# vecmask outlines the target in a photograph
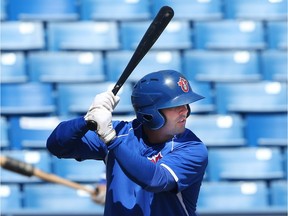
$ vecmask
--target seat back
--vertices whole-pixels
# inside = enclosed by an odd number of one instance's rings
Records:
[[[204,1],[194,0],[180,0],[176,1],[162,0],[158,0],[153,2],[152,7],[152,14],[155,16],[159,9],[163,6],[167,5],[171,7],[172,7],[175,12],[174,18],[176,19],[189,20],[214,20],[221,19],[223,16],[221,7],[221,0]]]
[[[230,148],[212,149],[209,151],[209,155],[208,176],[211,181],[232,180],[263,180],[280,179],[284,177],[284,171],[282,165],[283,156],[278,148],[271,148],[249,147],[239,147],[237,148]]]
[[[287,64],[287,52],[280,50],[269,50],[262,52],[260,57],[261,61],[260,60],[261,66],[261,71],[263,72],[264,78],[264,79],[272,81],[286,82],[288,81],[287,70],[288,65]]]
[[[205,145],[210,146],[227,146],[225,147],[234,146],[242,146],[246,144],[246,140],[244,136],[244,123],[242,118],[238,115],[191,115],[187,120],[186,127],[190,129],[202,140]],[[209,133],[206,132],[209,131]]]
[[[129,1],[121,0],[93,0],[94,1],[88,0],[82,0],[81,2],[80,15],[82,20],[118,20],[122,21],[133,20],[142,20],[149,19],[150,17],[149,4],[148,0]]]
[[[85,21],[81,22],[52,22],[48,23],[47,27],[48,43],[48,51],[71,50],[81,50],[79,51],[88,50],[111,50],[119,48],[118,34],[118,30],[116,22],[108,21],[110,22],[102,22]]]
[[[195,39],[195,48],[198,49],[242,49],[251,50],[260,49],[264,49],[266,45],[266,42],[264,38],[264,30],[263,23],[259,21],[255,21],[225,20],[220,21],[195,22],[194,28],[195,34],[194,41]]]
[[[283,112],[287,112],[287,84],[285,83],[264,81],[258,81],[260,82],[242,83],[217,83],[215,88],[216,90],[216,104],[218,113],[239,112],[253,112],[262,113]]]
[[[22,194],[20,190],[20,185],[16,184],[1,184],[0,187],[0,195],[1,209],[1,213],[5,213],[7,211],[16,210],[20,210],[22,206]]]
[[[68,159],[62,160],[55,157],[52,157],[52,161],[53,173],[69,180],[79,182],[89,182],[95,184],[93,183],[98,182],[103,178],[103,174],[105,179],[105,173],[106,169],[105,165],[103,161],[95,160],[88,160],[82,161],[80,162],[73,159]]]
[[[111,82],[99,82],[101,83],[86,84],[88,83],[70,84],[58,84],[58,114],[64,116],[86,114],[89,108],[92,103],[95,96],[100,93],[110,90],[114,87],[115,83]],[[132,87],[128,82],[123,85],[117,95],[119,95],[121,99],[115,109],[113,113],[128,113],[133,112],[133,108],[130,99],[132,91]]]
[[[191,48],[192,44],[191,33],[191,29],[188,21],[175,21],[170,22],[163,33],[155,43],[151,49],[160,49],[164,50],[171,49],[186,49]],[[149,21],[133,21],[129,22],[122,22],[120,25],[120,33],[122,37],[121,40],[122,50],[133,50],[136,48],[144,34],[148,28],[151,22]]]
[[[31,81],[40,82],[52,82],[56,83],[63,82],[97,82],[105,80],[104,65],[102,53],[98,52],[63,52],[30,52],[28,55],[28,60],[29,76]]]
[[[62,213],[73,215],[79,211],[80,216],[84,211],[92,212],[96,215],[99,214],[103,214],[104,210],[103,206],[92,201],[90,196],[87,192],[80,190],[76,190],[60,185],[45,183],[47,184],[25,184],[23,187],[23,209],[31,209],[40,210],[48,214],[52,211],[56,211]]]
[[[255,210],[255,208],[266,208],[269,206],[268,199],[268,189],[264,182],[251,182],[203,182],[200,192],[197,204],[198,204],[198,209],[206,209],[213,210],[213,212],[227,212],[227,210],[233,211],[237,212],[245,210]]]
[[[51,84],[36,83],[28,82],[30,83],[13,84],[15,83],[9,84],[1,84],[1,110],[3,115],[23,115],[50,114],[55,111],[55,106],[53,94],[52,95],[53,90]]]
[[[74,20],[78,19],[78,15],[77,10],[78,9],[76,0],[57,0],[52,5],[50,0],[27,0],[24,5],[21,0],[9,0],[7,3],[7,10],[8,20],[28,20],[49,21],[70,20]]]
[[[7,4],[6,1],[8,0],[1,0],[0,3],[0,19],[1,21],[5,21],[7,19],[6,4]]]
[[[168,69],[172,69],[177,71],[181,71],[181,60],[180,53],[176,51],[157,51],[153,50],[155,51],[148,52],[145,56],[137,66],[133,72],[127,79],[132,82],[136,82],[142,78],[145,75],[151,72]],[[128,63],[133,54],[133,51],[127,50],[123,51],[107,52],[106,57],[107,80],[111,81],[116,82],[121,75]]]
[[[268,48],[273,49],[282,49],[286,50],[288,49],[288,45],[287,38],[288,37],[287,30],[288,32],[287,22],[285,21],[271,21],[267,23],[266,32],[267,38]]]
[[[249,145],[254,146],[287,146],[287,114],[247,114],[245,120],[246,121],[245,134]]]
[[[0,146],[1,150],[3,147],[4,149],[9,147],[10,145],[10,141],[8,135],[9,128],[10,128],[6,118],[2,116],[0,118],[0,129],[1,133],[0,138]]]
[[[7,52],[1,54],[1,83],[22,83],[28,81],[28,76],[26,70],[26,60],[23,52]]]
[[[228,19],[240,19],[261,20],[283,20],[287,19],[287,0],[275,1],[252,0],[224,0],[223,3],[225,5],[224,10],[225,18]],[[254,12],[257,11],[257,13]]]
[[[258,64],[259,64],[259,60],[257,52],[252,51],[196,51],[188,50],[184,52],[183,58],[184,72],[187,78],[191,80],[199,81],[214,82],[239,82],[256,81],[261,79],[261,76]]]
[[[40,22],[27,22],[15,21],[11,21],[9,22],[2,22],[1,25],[1,50],[11,51],[28,50],[43,49],[45,46],[45,41],[44,37],[45,35],[44,24]]]
[[[287,181],[285,180],[279,180],[275,181],[272,181],[270,187],[271,198],[271,202],[272,206],[276,207],[283,207],[287,208],[287,192],[288,194],[287,185]]]
[[[56,117],[42,117],[14,116],[10,118],[10,123],[11,127],[10,129],[11,145],[10,143],[12,149],[46,149],[46,143],[47,139],[53,130],[60,122],[60,118]]]

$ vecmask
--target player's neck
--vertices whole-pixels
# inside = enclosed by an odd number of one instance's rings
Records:
[[[168,135],[164,133],[164,131],[160,129],[156,130],[152,130],[144,126],[143,129],[144,132],[149,143],[154,144],[161,144],[169,140],[173,137],[172,135]]]

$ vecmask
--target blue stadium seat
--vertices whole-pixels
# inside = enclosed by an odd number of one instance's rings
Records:
[[[118,33],[117,23],[112,21],[106,22],[83,21],[81,22],[53,22],[48,23],[47,27],[48,45],[48,50],[52,51],[67,50],[91,50],[114,50],[119,48]]]
[[[51,1],[47,0],[26,0],[24,5],[22,0],[7,0],[7,20],[29,20],[48,21],[71,20],[75,20],[79,18],[78,11],[78,6],[76,0],[58,0],[52,3],[51,5]]]
[[[284,171],[282,166],[282,162],[283,158],[279,148],[249,147],[238,147],[230,148],[215,148],[209,150],[209,163],[207,171],[210,181],[237,180],[267,180],[282,179],[284,176]]]
[[[175,21],[170,22],[159,38],[155,43],[151,49],[160,49],[164,50],[171,49],[188,49],[192,47],[191,30],[190,26],[188,21]],[[122,37],[121,40],[122,49],[127,50],[134,50],[139,43],[144,34],[148,28],[151,22],[149,21],[133,21],[129,22],[124,22],[120,23],[120,33]]]
[[[264,77],[264,79],[274,81],[278,81],[287,82],[288,80],[288,74],[287,70],[288,66],[287,61],[287,52],[279,50],[266,50],[268,51],[263,51],[260,55],[260,59],[261,65],[260,67]]]
[[[50,114],[54,112],[56,108],[54,101],[53,94],[53,90],[51,84],[34,83],[12,84],[1,84],[1,109],[2,115],[23,115],[27,114],[32,115],[41,114],[45,115],[46,114]]]
[[[80,15],[82,20],[118,20],[122,21],[133,20],[133,21],[138,20],[144,20],[150,18],[149,4],[149,0],[139,0],[135,1],[119,0],[81,0]]]
[[[221,215],[220,212],[224,212],[222,215],[227,215],[227,211],[228,212],[241,212],[244,210],[250,210],[261,209],[269,207],[268,198],[268,189],[264,182],[251,182],[203,182],[201,188],[197,204],[199,209],[207,209],[211,211],[217,215]],[[229,215],[233,214],[228,214]]]
[[[186,76],[191,80],[201,81],[216,82],[230,82],[235,81],[239,82],[244,81],[256,81],[261,79],[261,76],[259,68],[258,54],[253,51],[215,51],[193,50],[184,51],[183,58],[184,71]]]
[[[242,146],[246,145],[246,140],[244,136],[244,121],[240,115],[221,115],[212,114],[208,115],[194,115],[190,116],[187,120],[186,127],[190,129],[203,141],[206,146],[211,147],[215,146],[217,147]]]
[[[7,156],[26,163],[33,165],[33,166],[42,170],[45,172],[51,173],[51,158],[47,151],[43,150],[24,150],[26,151],[20,150],[5,150],[1,152],[2,156]],[[42,182],[42,180],[34,176],[29,177],[10,171],[0,168],[1,176],[1,182],[8,183],[23,183],[38,182]]]
[[[23,187],[23,197],[24,209],[32,209],[36,211],[39,210],[43,213],[47,215],[57,211],[61,215],[85,215],[85,212],[92,212],[96,215],[103,215],[104,210],[104,206],[94,203],[87,192],[79,190],[75,190],[64,186],[46,183],[47,184],[25,184]]]
[[[53,173],[67,179],[78,182],[90,182],[94,184],[94,183],[99,182],[99,180],[103,178],[103,173],[105,173],[106,169],[105,165],[103,161],[95,160],[88,160],[82,161],[80,162],[73,159],[59,159],[55,157],[52,157],[52,161]]]
[[[44,49],[45,47],[45,40],[44,38],[45,32],[44,28],[43,23],[39,22],[26,22],[16,21],[12,21],[10,22],[1,22],[1,50],[14,51],[21,50],[25,51],[26,50]]]
[[[158,0],[153,2],[152,7],[152,15],[156,15],[160,7],[167,5],[171,7],[172,7],[175,12],[174,18],[176,19],[197,20],[210,20],[221,19],[223,15],[222,12],[222,4],[221,0],[211,0],[207,1],[195,0],[180,0],[176,1],[164,0]]]
[[[254,83],[216,83],[216,104],[218,113],[239,112],[256,112],[260,113],[279,112],[287,112],[287,84],[278,82],[259,81]]]
[[[195,48],[198,49],[242,49],[251,50],[260,49],[264,49],[266,45],[266,42],[264,38],[265,33],[264,30],[263,23],[259,21],[253,21],[227,20],[223,20],[220,21],[195,22],[194,28],[194,32]]]
[[[288,202],[287,195],[288,192],[287,187],[287,180],[274,180],[276,181],[272,181],[270,185],[271,201],[272,206],[275,207],[284,207],[287,211],[287,200]]]
[[[28,55],[28,70],[30,81],[41,82],[93,82],[104,81],[106,78],[104,72],[104,65],[103,60],[102,53],[98,52],[60,52],[30,52]]]
[[[79,84],[58,84],[58,114],[63,116],[76,115],[81,115],[86,114],[96,94],[104,92],[110,90],[114,87],[115,83],[111,82],[102,82],[96,83],[91,84],[87,83]],[[132,91],[132,86],[127,82],[120,90],[117,95],[119,95],[121,99],[113,113],[116,114],[125,113],[127,114],[133,112],[133,108],[130,99]]]
[[[268,21],[266,28],[267,41],[267,45],[269,49],[285,49],[287,52],[288,47],[287,36],[288,38],[287,30],[288,32],[287,22],[285,21],[279,21],[271,22],[273,21],[269,22]]]
[[[1,58],[1,83],[19,83],[28,81],[28,76],[26,72],[26,60],[23,52],[11,52],[7,53],[2,53]]]
[[[10,129],[9,133],[10,137],[10,145],[12,149],[42,149],[46,148],[46,141],[48,137],[51,133],[54,128],[60,123],[60,119],[57,117],[42,117],[12,116],[9,121],[10,125]]]
[[[248,0],[223,0],[225,19],[239,19],[262,20],[286,20],[287,18],[287,0],[280,0],[276,1],[266,0],[252,0],[254,1]]]
[[[245,135],[250,146],[287,146],[287,114],[247,114],[245,118],[246,124],[245,131]]]
[[[10,144],[10,141],[8,136],[8,132],[10,128],[8,121],[5,117],[1,116],[0,119],[0,129],[1,133],[0,138],[0,148],[3,149],[8,148]]]
[[[180,52],[174,51],[149,51],[146,55],[137,66],[134,71],[129,77],[128,80],[132,82],[137,82],[141,78],[148,73],[165,69],[172,69],[177,71],[181,71],[181,61]],[[116,82],[124,70],[130,59],[132,57],[133,51],[127,51],[116,51],[115,52],[111,51],[106,53],[106,64],[107,80]]]
[[[190,105],[191,113],[193,114],[197,113],[197,114],[214,112],[216,108],[215,107],[214,100],[214,96],[213,94],[211,85],[209,83],[199,82],[189,81],[190,85],[193,90],[194,91],[201,95],[205,97],[205,98]]]
[[[0,3],[0,21],[5,21],[7,17],[6,6],[7,3],[5,2],[8,0],[1,0]]]
[[[16,184],[1,184],[0,187],[0,195],[1,209],[1,213],[5,213],[6,211],[13,210],[21,209],[22,195],[21,191],[20,190],[20,185]]]

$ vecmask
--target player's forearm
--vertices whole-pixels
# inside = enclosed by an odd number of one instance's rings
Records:
[[[73,152],[73,148],[75,148],[75,143],[83,142],[81,140],[81,139],[85,134],[88,130],[86,126],[86,124],[83,118],[78,118],[71,120],[62,122],[56,127],[48,138],[47,141],[46,146],[49,151],[53,154],[58,157],[71,157],[68,152]]]

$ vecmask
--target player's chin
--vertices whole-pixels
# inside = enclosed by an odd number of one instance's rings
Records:
[[[186,123],[185,125],[186,122],[178,122],[177,125],[177,129],[178,133],[182,133],[185,131],[185,127]]]

